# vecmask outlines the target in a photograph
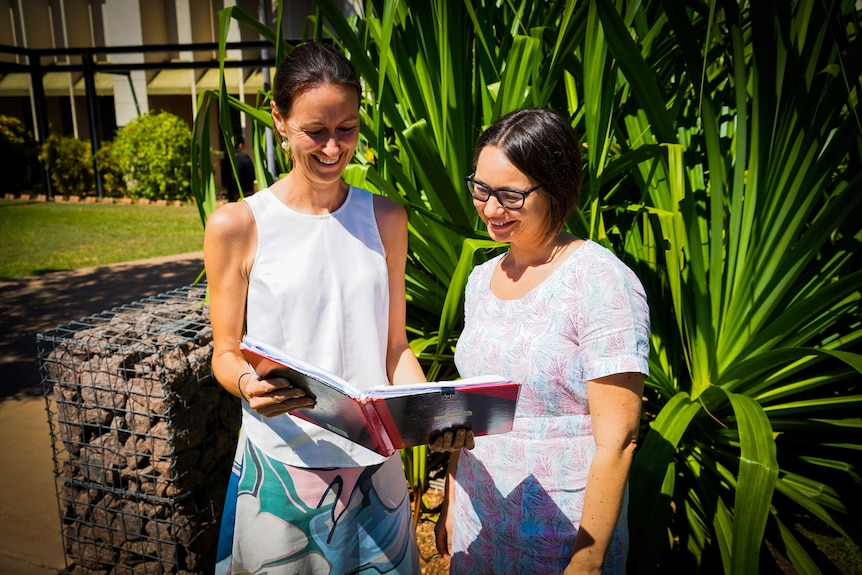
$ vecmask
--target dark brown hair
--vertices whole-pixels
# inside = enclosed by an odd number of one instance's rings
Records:
[[[563,116],[554,110],[533,108],[516,110],[501,117],[488,127],[478,139],[473,161],[474,167],[482,150],[489,145],[499,148],[516,168],[542,186],[539,191],[547,197],[549,206],[547,228],[549,236],[553,236],[561,230],[569,216],[578,205],[582,182],[582,158],[580,141],[572,127]]]
[[[310,42],[296,46],[283,60],[278,67],[273,88],[273,99],[282,117],[287,118],[297,97],[304,91],[318,85],[325,84],[345,85],[353,87],[361,99],[361,85],[352,64],[341,52],[328,44],[317,42]]]

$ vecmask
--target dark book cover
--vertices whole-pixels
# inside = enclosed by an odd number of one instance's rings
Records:
[[[520,386],[509,382],[460,385],[459,381],[437,383],[443,385],[452,384],[444,389],[409,395],[381,398],[370,397],[369,401],[376,409],[388,433],[391,443],[397,449],[432,443],[441,432],[462,427],[471,429],[476,436],[506,433],[512,429]]]

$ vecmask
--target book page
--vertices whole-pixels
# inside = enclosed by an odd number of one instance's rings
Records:
[[[363,395],[360,391],[345,380],[334,374],[279,349],[246,335],[242,340],[241,349],[245,348],[254,353],[295,369],[320,381],[334,388],[351,397],[359,399]]]
[[[426,393],[437,393],[449,389],[461,389],[475,386],[509,384],[509,380],[497,375],[492,374],[450,381],[424,382],[412,384],[373,387],[366,390],[363,395],[369,398],[384,398],[405,396]]]

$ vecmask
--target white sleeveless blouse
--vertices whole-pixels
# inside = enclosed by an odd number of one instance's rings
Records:
[[[258,244],[250,276],[247,302],[246,329],[248,334],[338,375],[359,389],[388,384],[385,356],[388,337],[389,291],[385,252],[375,218],[372,193],[350,185],[345,203],[331,214],[313,215],[296,212],[277,199],[269,189],[262,190],[244,200],[252,210],[258,231]],[[386,458],[351,442],[332,432],[286,414],[270,418],[259,415],[243,401],[243,427],[250,440],[271,457],[293,466],[318,468],[366,466],[381,463]]]

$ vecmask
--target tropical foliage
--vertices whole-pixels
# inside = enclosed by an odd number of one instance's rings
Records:
[[[772,549],[806,574],[829,569],[829,563],[795,528],[799,516],[814,517],[851,541],[860,541],[860,509],[851,496],[860,486],[862,334],[862,221],[857,215],[862,197],[862,125],[859,102],[862,46],[856,3],[795,0],[784,2],[585,0],[578,2],[491,1],[410,3],[386,0],[365,2],[363,15],[345,18],[333,0],[319,0],[313,37],[330,36],[350,57],[367,86],[362,108],[362,151],[345,177],[404,204],[409,213],[410,249],[407,276],[409,327],[414,348],[432,378],[455,377],[451,355],[459,331],[464,283],[472,265],[497,249],[480,227],[462,182],[471,169],[471,149],[482,127],[509,110],[523,106],[552,107],[565,112],[584,139],[587,175],[581,211],[568,222],[572,231],[610,246],[635,269],[646,286],[652,312],[652,346],[642,439],[631,481],[631,572],[663,571],[749,573],[764,571]],[[193,144],[193,187],[204,221],[215,204],[208,121],[217,107],[224,139],[231,139],[230,107],[246,112],[254,121],[252,150],[259,181],[269,181],[262,135],[271,122],[262,92],[252,107],[220,90],[201,94]],[[221,13],[223,48],[230,18],[250,27],[275,44],[277,62],[291,49],[281,37],[235,7]]]

